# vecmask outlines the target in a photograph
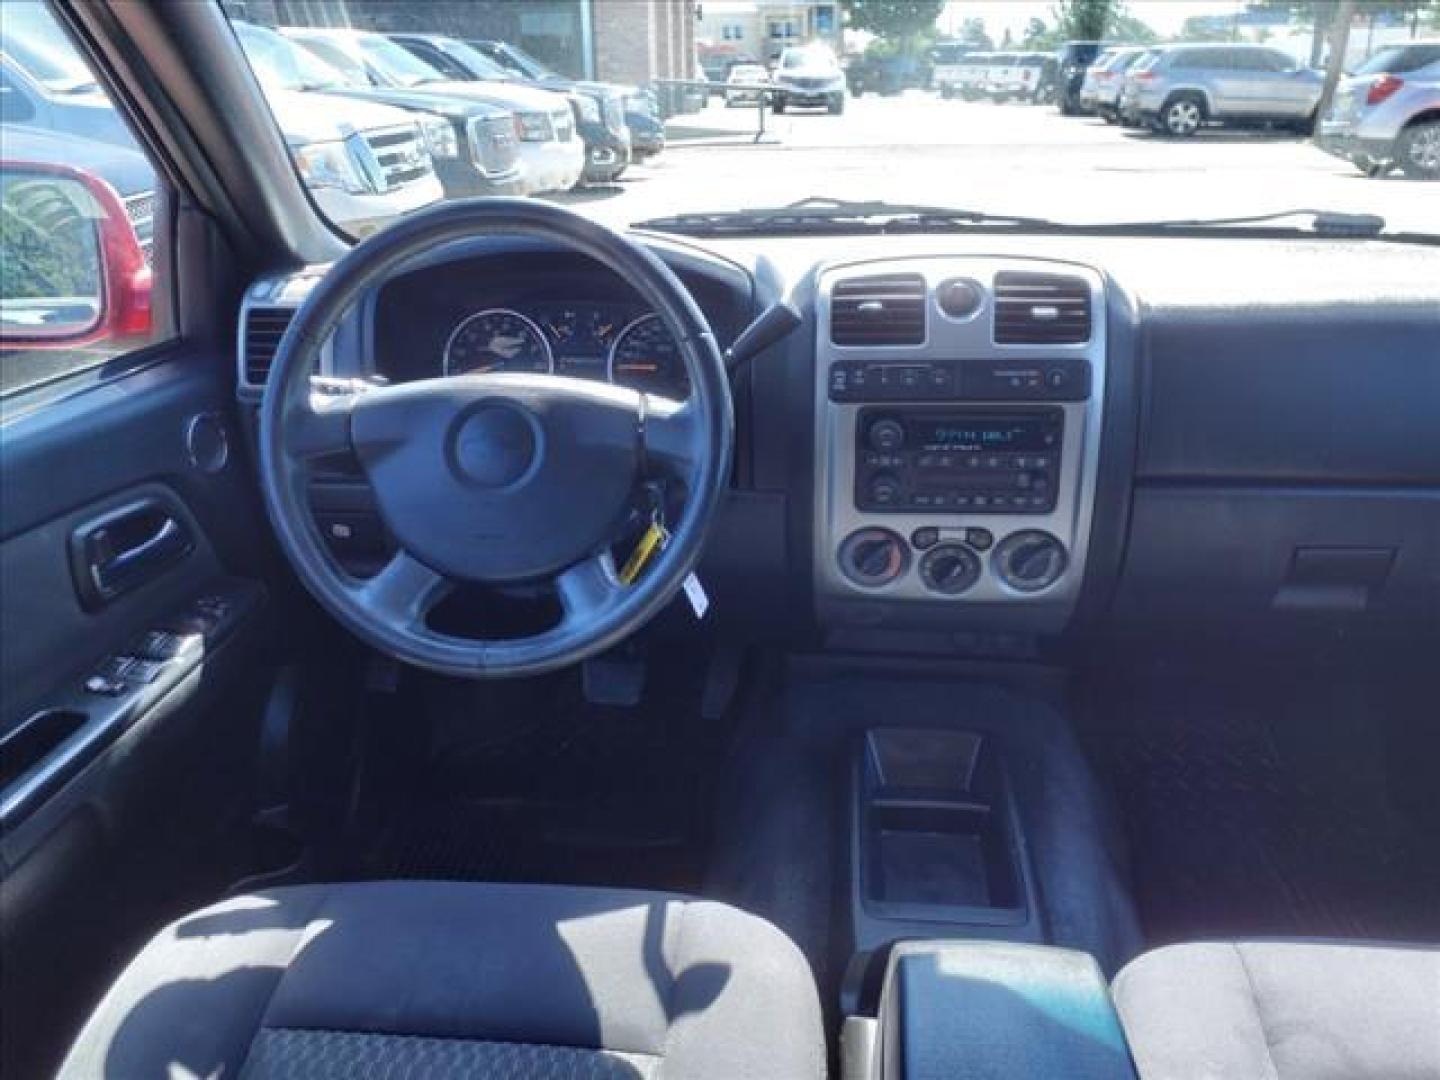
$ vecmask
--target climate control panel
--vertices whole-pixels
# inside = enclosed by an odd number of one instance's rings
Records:
[[[1068,554],[1061,540],[1041,530],[1028,529],[1009,534],[997,543],[989,529],[924,527],[915,529],[908,538],[886,527],[865,527],[847,535],[836,553],[837,563],[848,580],[863,589],[878,590],[911,581],[932,598],[961,597],[986,581],[1017,594],[1038,594],[1051,587],[1060,579],[1068,563]]]

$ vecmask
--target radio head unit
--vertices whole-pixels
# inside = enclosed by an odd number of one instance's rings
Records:
[[[877,512],[968,513],[1047,513],[1055,508],[1064,434],[1064,412],[1059,408],[1012,410],[952,409],[944,410],[865,407],[856,415],[854,503],[857,509]]]

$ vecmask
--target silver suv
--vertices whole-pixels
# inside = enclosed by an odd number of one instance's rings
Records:
[[[1281,50],[1257,45],[1197,44],[1163,47],[1128,71],[1120,106],[1121,117],[1152,126],[1163,135],[1189,138],[1206,123],[1248,124],[1281,122],[1307,134],[1312,128],[1323,81],[1322,72],[1302,66]]]
[[[1440,179],[1440,41],[1410,42],[1375,54],[1339,85],[1333,104],[1321,125],[1320,144],[1326,151],[1350,161],[1367,174],[1380,175],[1397,166],[1409,177],[1432,180]]]

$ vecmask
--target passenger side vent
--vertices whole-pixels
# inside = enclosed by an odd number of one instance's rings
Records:
[[[255,387],[264,386],[280,341],[295,315],[295,308],[253,306],[247,310],[243,330],[242,352],[244,378],[247,383]]]
[[[1091,298],[1089,284],[1083,278],[1039,273],[1005,272],[996,275],[994,339],[997,344],[1067,344],[1088,342],[1091,334]]]
[[[832,291],[830,328],[831,340],[835,345],[852,346],[918,345],[924,343],[926,330],[925,319],[926,283],[920,274],[886,274],[845,279],[836,283]]]

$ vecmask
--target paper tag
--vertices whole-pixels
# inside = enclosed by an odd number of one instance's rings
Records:
[[[703,619],[707,612],[710,604],[709,598],[696,574],[692,572],[683,581],[682,588],[696,618]]]

